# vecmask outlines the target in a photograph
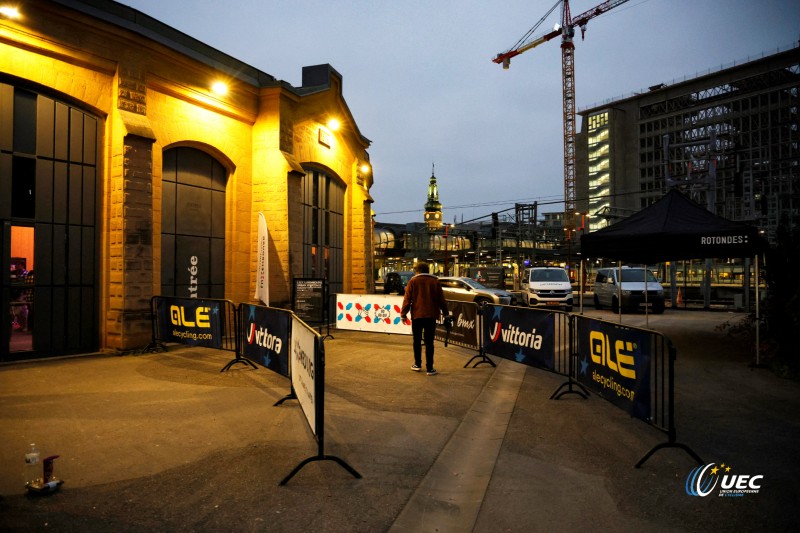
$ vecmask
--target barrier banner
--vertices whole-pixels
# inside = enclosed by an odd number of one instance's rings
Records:
[[[157,310],[160,331],[162,332],[162,341],[215,348],[222,348],[222,315],[219,301],[190,298],[172,298],[164,297],[158,299]]]
[[[293,388],[309,425],[315,436],[318,434],[317,421],[316,363],[325,364],[318,359],[318,335],[293,315],[292,320],[291,361],[291,379]]]
[[[627,328],[606,322],[588,319],[578,321],[578,344],[579,362],[577,376],[579,382],[635,417],[649,422],[651,404],[650,395],[650,369],[651,365],[650,346],[650,337],[649,332]]]
[[[250,304],[241,304],[241,317],[243,328],[242,355],[255,362],[285,377],[289,377],[289,352],[290,324],[288,312]]]
[[[483,309],[483,336],[485,352],[531,366],[543,368],[551,371],[555,369],[555,343],[554,338],[555,320],[553,312],[535,311],[524,308],[484,304]]]
[[[336,309],[336,328],[341,329],[411,335],[411,325],[410,320],[402,321],[400,317],[403,296],[393,295],[377,295],[337,294]]]
[[[448,339],[448,343],[459,346],[474,348],[478,348],[478,334],[477,305],[469,302],[451,301],[447,301],[448,308],[453,319],[453,324]],[[447,335],[443,320],[441,317],[437,324],[435,335],[435,340],[444,341]]]

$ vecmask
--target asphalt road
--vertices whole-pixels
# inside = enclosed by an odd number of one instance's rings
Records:
[[[0,366],[0,529],[8,531],[456,531],[796,531],[799,524],[793,509],[800,498],[800,468],[795,454],[800,437],[800,385],[752,366],[752,342],[727,336],[718,326],[741,315],[717,312],[667,310],[666,314],[648,317],[646,326],[669,336],[677,347],[676,382],[677,438],[709,463],[726,464],[738,475],[761,476],[759,493],[733,498],[688,496],[684,485],[696,463],[683,449],[661,449],[638,470],[632,466],[666,436],[597,397],[549,399],[564,377],[496,358],[498,367],[463,368],[474,352],[437,344],[437,377],[411,372],[410,338],[338,330],[326,342],[326,406],[324,454],[338,457],[364,476],[358,480],[334,461],[310,462],[283,487],[278,484],[299,462],[320,452],[296,402],[272,405],[289,392],[287,380],[268,371],[239,366],[220,374],[231,353],[177,346],[164,353],[122,357],[101,355]],[[66,481],[59,491],[43,497],[25,494],[22,483],[23,455],[29,442],[36,442],[45,454],[59,454],[55,474]],[[645,327],[644,314],[624,315],[625,324]],[[609,312],[591,310],[588,314],[616,320]]]

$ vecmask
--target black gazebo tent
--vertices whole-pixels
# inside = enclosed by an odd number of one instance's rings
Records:
[[[657,202],[620,222],[581,237],[581,252],[583,257],[599,257],[646,264],[669,260],[738,257],[752,257],[765,247],[763,239],[759,236],[757,228],[715,215],[674,189]]]
[[[758,287],[759,271],[758,254],[766,249],[767,243],[759,234],[757,228],[717,216],[674,189],[657,202],[624,220],[581,237],[582,268],[587,257],[599,257],[622,261],[649,264],[657,262],[684,259],[699,259],[745,257],[755,256],[756,282],[756,362],[759,357],[759,306]]]

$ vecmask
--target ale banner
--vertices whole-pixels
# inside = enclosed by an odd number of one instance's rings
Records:
[[[189,298],[174,298],[164,297],[158,299],[158,307],[157,311],[160,331],[164,342],[172,342],[184,344],[217,348],[222,348],[222,317],[220,301]]]
[[[626,411],[632,416],[649,422],[651,402],[650,385],[651,356],[650,351],[650,336],[649,332],[623,327],[612,323],[582,318],[578,323],[578,351],[580,359],[578,363],[578,381],[594,392]]]

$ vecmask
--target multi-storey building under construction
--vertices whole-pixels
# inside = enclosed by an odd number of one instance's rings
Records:
[[[655,85],[645,92],[579,111],[583,123],[576,150],[579,210],[588,214],[590,230],[596,230],[653,203],[674,186],[720,216],[757,225],[772,243],[779,224],[796,227],[800,222],[800,132],[798,128],[798,88],[800,84],[800,48],[795,47],[682,81]]]

